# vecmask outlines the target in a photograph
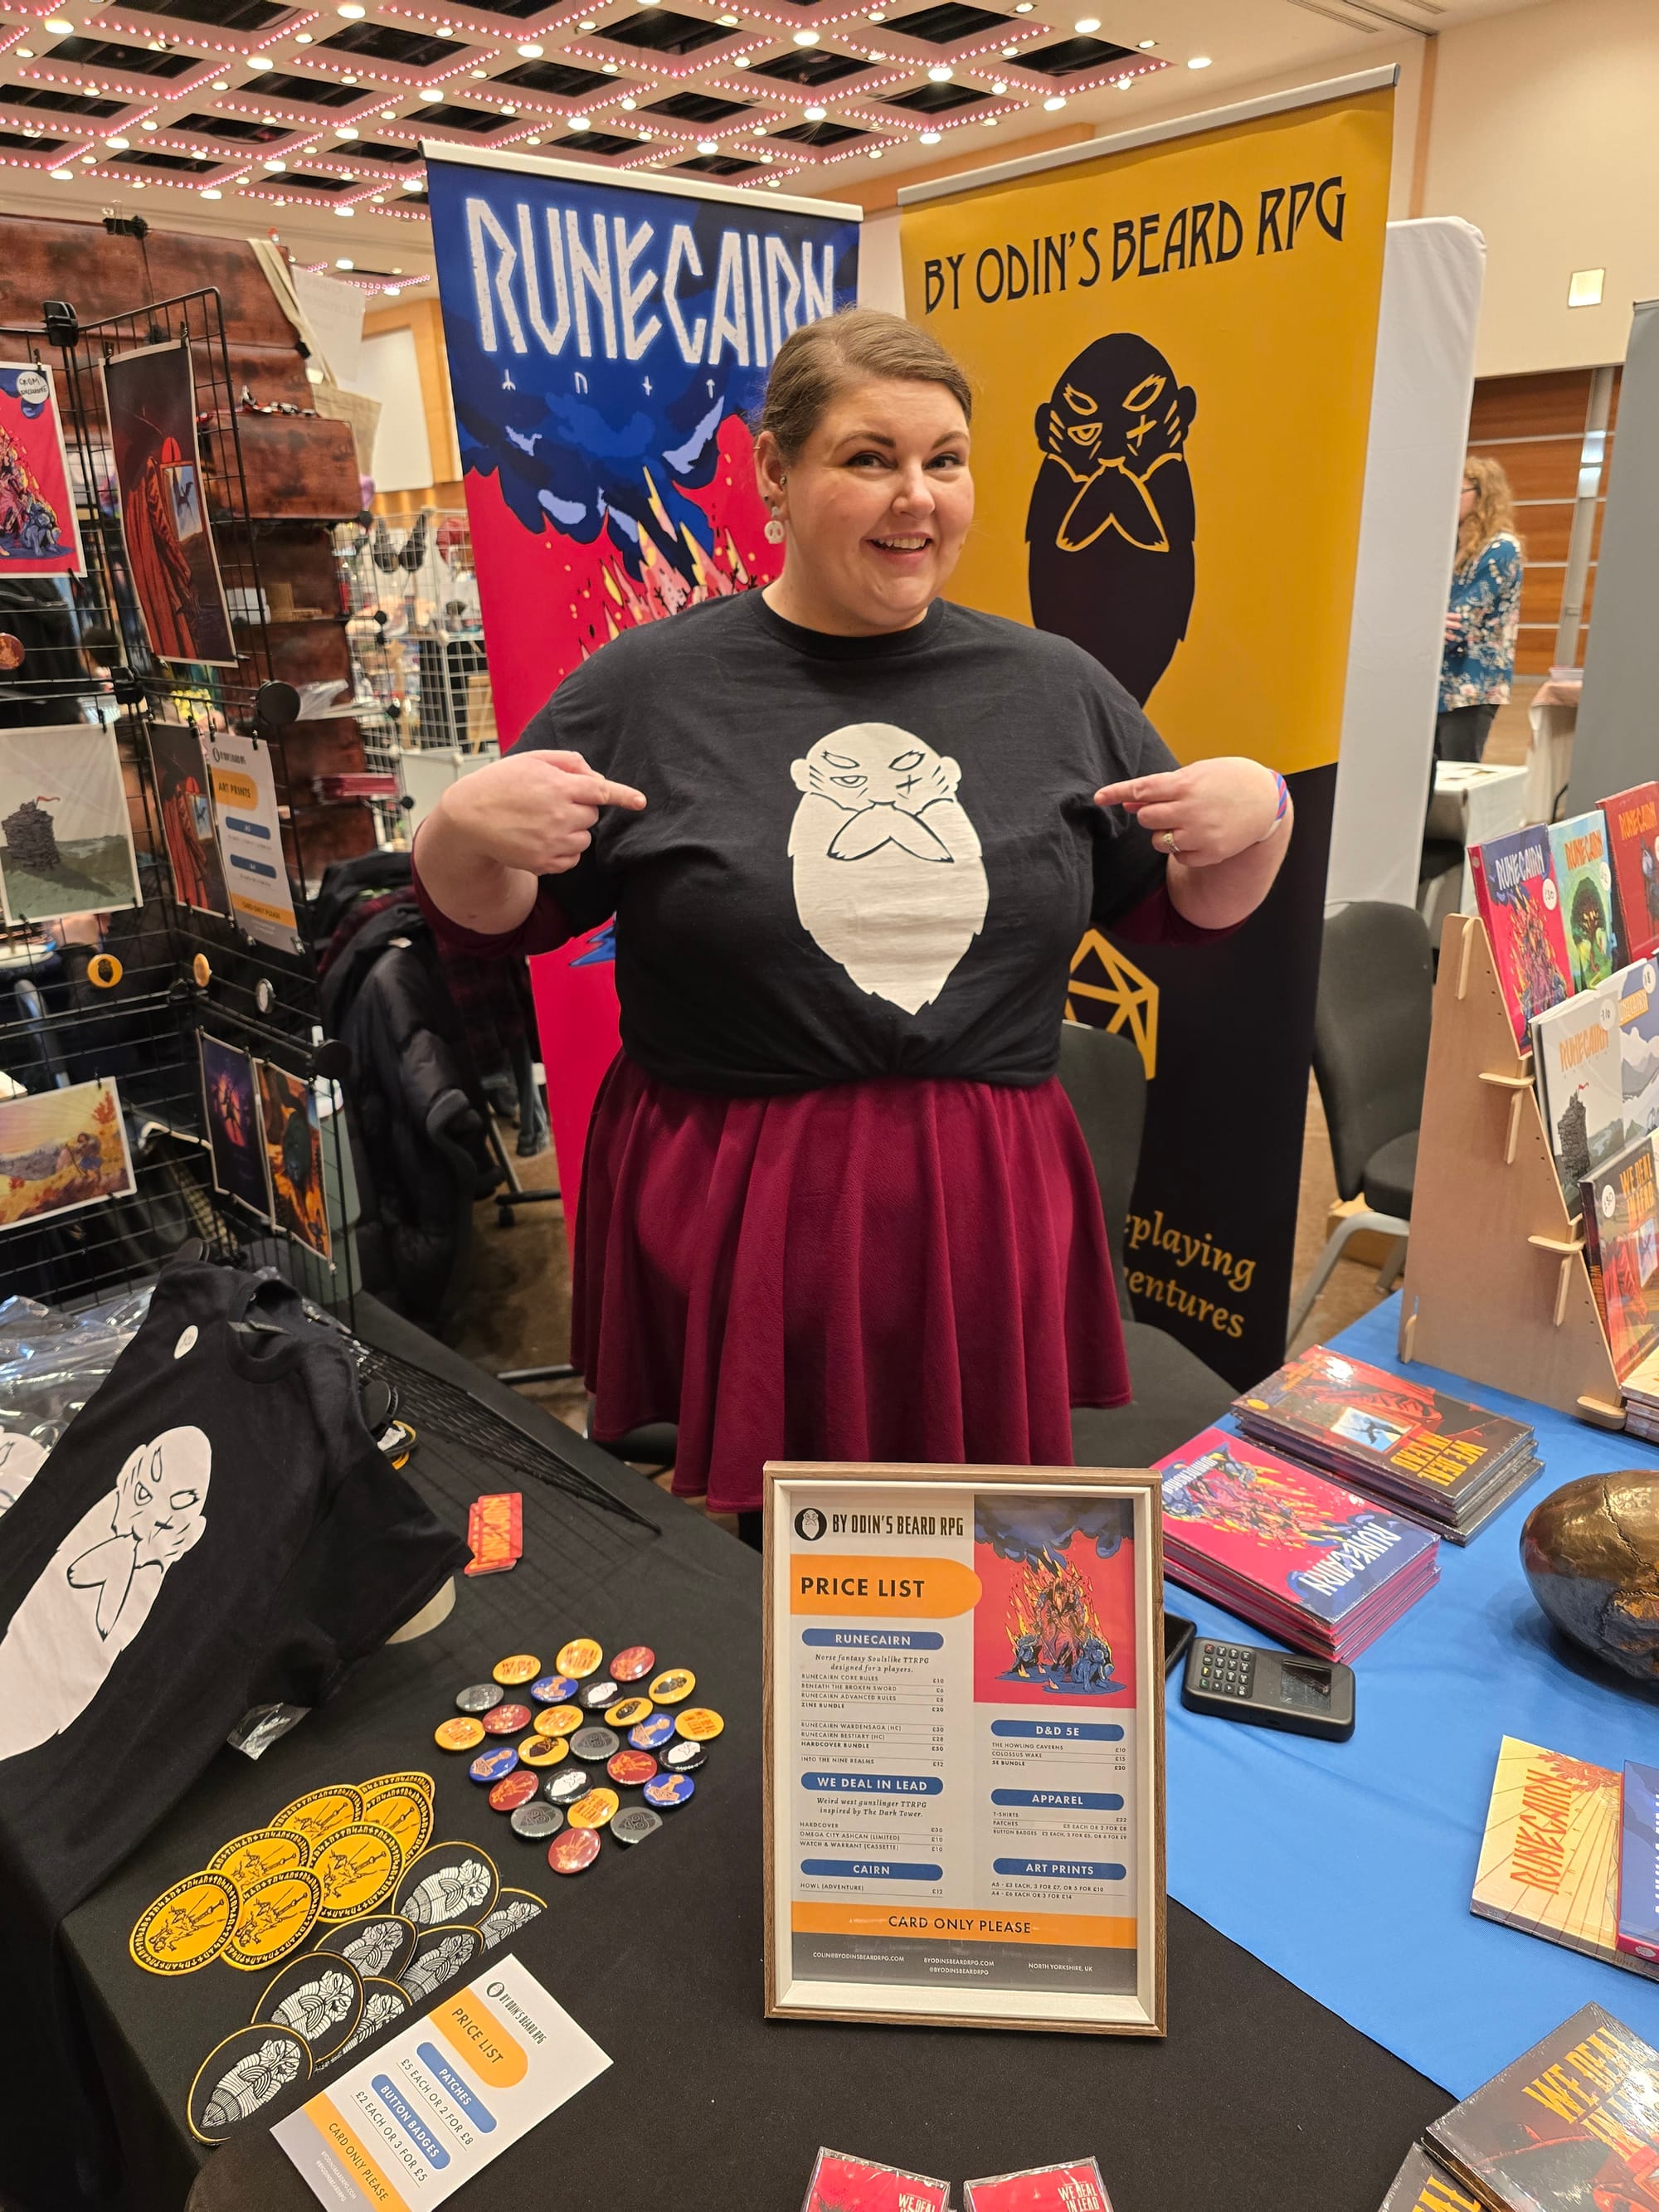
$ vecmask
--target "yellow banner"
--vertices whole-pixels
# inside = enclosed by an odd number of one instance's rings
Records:
[[[1287,773],[1334,763],[1339,748],[1391,162],[1393,90],[1384,88],[1321,101],[902,207],[901,228],[907,309],[961,358],[976,387],[973,453],[978,518],[950,589],[958,601],[1072,636],[1120,677],[1182,760],[1242,752]]]

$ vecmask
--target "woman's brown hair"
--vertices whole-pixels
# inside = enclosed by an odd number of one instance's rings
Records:
[[[926,382],[942,386],[957,400],[965,418],[971,419],[972,395],[967,375],[946,349],[927,331],[896,315],[876,309],[855,308],[799,327],[784,340],[772,366],[757,429],[772,434],[786,464],[796,460],[836,395],[850,386],[869,380]]]
[[[1474,508],[1459,524],[1455,566],[1460,572],[1468,568],[1488,544],[1500,535],[1509,535],[1522,544],[1516,523],[1510,483],[1503,466],[1495,458],[1472,453],[1466,457],[1463,481],[1474,486],[1477,496]]]

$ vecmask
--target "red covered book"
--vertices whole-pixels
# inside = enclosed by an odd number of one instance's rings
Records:
[[[1623,959],[1632,961],[1645,958],[1659,948],[1659,784],[1647,781],[1601,801],[1606,817],[1611,867],[1620,912],[1620,935]]]
[[[1571,995],[1574,988],[1547,829],[1536,825],[1469,848],[1468,859],[1478,908],[1491,942],[1499,983],[1517,1046],[1522,1052],[1529,1049],[1532,1019]]]

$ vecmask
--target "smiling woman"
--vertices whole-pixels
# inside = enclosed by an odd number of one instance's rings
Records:
[[[767,1458],[1069,1463],[1071,1407],[1123,1403],[1129,1392],[1098,1194],[1081,1134],[1054,1075],[1071,953],[1091,922],[1127,939],[1193,941],[1243,920],[1271,886],[1291,830],[1283,783],[1254,762],[1222,758],[1182,769],[1115,678],[1071,641],[950,604],[942,596],[973,519],[969,386],[933,337],[893,316],[854,310],[798,329],[777,353],[755,449],[758,487],[787,551],[775,582],[623,634],[566,678],[509,757],[453,787],[422,828],[415,856],[421,897],[440,935],[461,950],[520,953],[550,948],[614,915],[623,1049],[599,1097],[582,1170],[572,1349],[594,1395],[593,1434],[611,1438],[648,1419],[679,1422],[675,1486],[757,1522]]]

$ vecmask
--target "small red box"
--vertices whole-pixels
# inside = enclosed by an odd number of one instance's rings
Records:
[[[522,1493],[481,1494],[469,1509],[468,1540],[474,1556],[464,1571],[470,1576],[509,1571],[522,1556]]]
[[[949,2212],[949,2184],[882,2164],[820,2148],[801,2212]]]
[[[1087,2159],[965,2183],[967,2212],[1111,2212],[1110,2203],[1097,2161]]]

